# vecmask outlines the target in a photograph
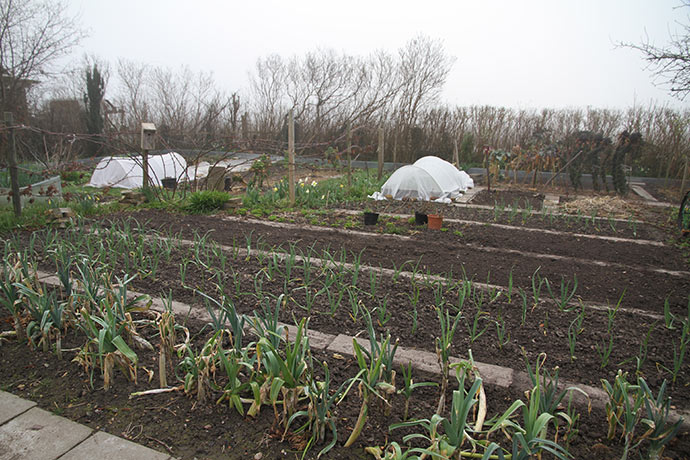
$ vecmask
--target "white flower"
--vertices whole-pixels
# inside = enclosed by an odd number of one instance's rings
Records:
[[[311,182],[311,186],[316,186],[317,184],[318,183],[314,180]]]

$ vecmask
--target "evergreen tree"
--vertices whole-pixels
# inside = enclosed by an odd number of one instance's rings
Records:
[[[93,140],[87,143],[87,152],[88,156],[95,156],[99,150],[100,146],[100,136],[103,132],[104,125],[104,121],[101,108],[105,90],[105,81],[96,63],[92,68],[87,68],[85,73],[86,83],[86,92],[84,95],[85,110],[87,133],[93,136]]]

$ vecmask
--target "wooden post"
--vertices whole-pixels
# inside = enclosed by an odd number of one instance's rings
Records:
[[[6,125],[9,129],[8,150],[8,162],[12,195],[12,200],[16,218],[21,216],[21,197],[19,193],[18,175],[17,164],[15,134],[14,129],[12,126],[14,122],[12,112],[4,112],[4,120]]]
[[[484,164],[486,173],[487,183],[487,191],[490,193],[491,189],[490,166],[489,155],[490,152],[488,147],[484,147]]]
[[[454,143],[453,154],[453,163],[455,167],[459,169],[459,154],[457,142],[457,138],[454,138],[453,143]]]
[[[383,172],[384,154],[384,131],[383,127],[379,127],[378,132],[378,174],[377,176],[378,180],[381,180]]]
[[[394,132],[394,140],[392,157],[392,161],[394,165],[393,167],[395,170],[395,163],[397,163],[397,152],[398,138],[398,134],[397,125],[396,128]]]
[[[681,200],[686,191],[686,187],[689,169],[690,155],[690,153],[686,153],[685,159],[685,163],[683,176],[681,184]]]
[[[352,137],[351,124],[348,120],[347,127],[347,148],[346,146],[347,154],[347,170],[348,188],[351,188],[352,184],[352,180],[351,173],[352,175],[351,166],[351,160],[352,162],[351,153],[351,143]]]
[[[295,157],[294,159],[295,151],[294,126],[294,119],[293,110],[291,109],[289,113],[288,122],[288,173],[289,195],[291,205],[294,205],[295,201]]]
[[[142,188],[144,191],[149,189],[149,174],[148,161],[148,157],[149,149],[142,149],[142,159],[143,179]]]

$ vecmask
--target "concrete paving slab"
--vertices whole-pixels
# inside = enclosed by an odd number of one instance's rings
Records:
[[[645,189],[638,185],[632,185],[631,188],[635,194],[636,193],[639,196],[648,201],[656,202],[659,201],[645,190]]]
[[[99,460],[136,460],[140,459],[155,460],[169,460],[171,457],[167,454],[162,453],[113,435],[102,432],[97,432],[58,459],[61,460],[91,460],[95,458]]]
[[[396,351],[396,355],[394,359],[394,364],[402,366],[406,366],[410,363],[412,363],[413,368],[426,372],[438,374],[440,371],[437,355],[434,353],[417,350],[400,348]]]
[[[401,347],[397,349],[394,361],[395,365],[406,365],[411,362],[414,368],[422,371],[439,374],[440,370],[437,357],[435,353],[403,348]],[[489,384],[500,386],[506,388],[510,387],[513,382],[513,369],[485,363],[475,362],[483,381]],[[328,351],[342,354],[353,355],[352,337],[340,334],[336,337],[327,348]],[[361,338],[356,338],[359,344],[368,349],[368,340]],[[461,362],[466,360],[456,357],[451,357],[451,363]]]
[[[36,405],[36,403],[18,397],[10,393],[0,391],[0,424],[3,424],[13,418],[27,411]]]
[[[499,386],[505,388],[509,388],[513,383],[513,369],[481,362],[474,362],[484,383]],[[453,363],[468,361],[461,358],[451,357],[450,361]]]
[[[42,409],[34,407],[0,427],[0,460],[54,460],[87,438],[92,433],[91,429],[62,417],[56,416]]]
[[[323,333],[315,330],[308,330],[307,334],[309,341],[310,347],[316,349],[326,349],[335,338],[335,335]],[[288,337],[292,340],[296,337],[297,333],[297,326],[288,324],[280,323],[287,328],[288,332]]]

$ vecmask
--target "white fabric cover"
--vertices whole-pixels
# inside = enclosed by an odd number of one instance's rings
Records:
[[[373,197],[378,199],[391,197],[396,200],[408,199],[412,199],[425,201],[436,200],[444,196],[443,190],[434,178],[426,171],[414,165],[407,165],[396,170],[384,184],[378,197]]]
[[[452,164],[438,157],[432,156],[426,156],[417,160],[414,165],[424,170],[432,176],[440,186],[444,193],[453,198],[457,197],[461,193],[474,186],[472,178],[465,172],[458,169]]]
[[[96,167],[88,185],[94,187],[116,187],[128,189],[142,188],[143,179],[142,156],[134,157],[107,157],[102,159]],[[160,186],[163,178],[175,178],[179,180],[188,179],[186,170],[187,166],[186,161],[181,155],[175,152],[149,156],[148,162],[150,179],[154,186]]]

